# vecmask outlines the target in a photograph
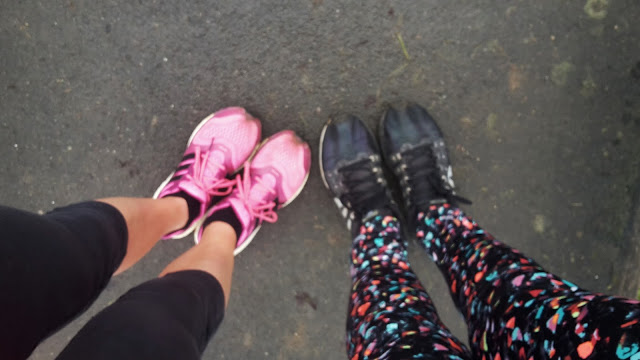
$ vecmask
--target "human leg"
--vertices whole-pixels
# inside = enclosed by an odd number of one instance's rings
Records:
[[[125,198],[109,198],[91,202],[87,202],[56,209],[42,216],[10,208],[0,208],[0,220],[7,236],[5,241],[0,242],[0,285],[5,291],[0,292],[1,339],[0,353],[11,351],[12,355],[6,358],[25,358],[41,340],[72,319],[90,305],[106,285],[113,274],[122,271],[131,266],[146,254],[162,235],[184,226],[187,215],[186,206],[181,198],[151,199]]]
[[[350,359],[384,358],[393,359],[472,359],[466,348],[447,328],[440,320],[431,299],[411,268],[407,258],[406,242],[401,238],[398,218],[390,215],[377,215],[365,220],[361,229],[361,234],[354,239],[351,258],[352,289],[349,306],[349,317],[347,323],[347,345]]]
[[[105,198],[98,201],[112,205],[122,214],[126,222],[130,241],[127,244],[126,254],[115,274],[121,273],[139,261],[157,242],[162,236],[185,226],[188,218],[188,208],[185,200],[178,197],[170,197],[158,199],[126,198],[121,197],[117,198]]]
[[[104,287],[116,269],[120,272],[132,265],[151,249],[160,237],[168,233],[168,238],[186,234],[198,223],[212,199],[231,190],[232,182],[224,178],[228,173],[240,167],[249,156],[259,141],[261,124],[240,108],[229,108],[208,116],[191,135],[183,160],[177,169],[163,184],[156,195],[159,199],[109,198],[59,209],[42,216],[5,208],[0,209],[0,218],[7,241],[0,242],[0,284],[4,290],[0,294],[0,355],[8,352],[7,358],[24,358],[31,352],[38,342],[86,308]]]
[[[439,319],[433,304],[408,263],[405,242],[401,237],[396,205],[391,199],[382,171],[379,153],[374,139],[361,121],[354,117],[348,117],[337,121],[332,120],[324,128],[321,140],[321,171],[325,184],[335,197],[335,201],[353,234],[354,238],[351,253],[351,266],[352,286],[347,324],[347,352],[350,359],[400,359],[411,358],[434,359],[470,359],[467,349],[449,331]]]
[[[207,211],[203,222],[196,230],[196,245],[171,263],[162,272],[159,279],[152,280],[133,289],[95,317],[84,327],[61,354],[59,359],[198,359],[222,320],[225,305],[228,301],[235,253],[245,248],[258,231],[260,223],[264,220],[274,222],[277,218],[275,211],[293,200],[301,191],[309,173],[310,157],[309,147],[289,130],[275,135],[260,148],[251,162],[245,165],[245,179],[238,184],[231,194]]]
[[[640,356],[640,302],[633,300],[593,293],[583,289],[546,271],[533,260],[494,239],[459,209],[446,204],[430,206],[427,210],[418,214],[417,238],[441,270],[449,284],[453,299],[467,320],[473,352],[478,355],[506,358],[573,359],[614,358],[622,354]]]
[[[401,185],[408,218],[413,225],[418,239],[441,270],[449,284],[454,301],[465,317],[469,328],[472,351],[477,358],[564,359],[622,358],[639,357],[640,302],[591,293],[546,271],[529,258],[495,240],[459,209],[449,203],[463,200],[454,193],[451,169],[443,137],[436,123],[426,111],[416,104],[397,109],[390,108],[382,119],[381,140],[385,157]]]
[[[3,230],[3,239],[0,243],[0,330],[0,359],[23,359],[29,356],[39,342],[80,313],[95,299],[105,286],[125,256],[127,245],[127,228],[125,219],[117,209],[110,205],[99,202],[87,202],[56,209],[42,216],[6,207],[0,207],[0,226]]]
[[[72,340],[57,359],[199,359],[210,339],[216,331],[224,316],[225,305],[229,297],[234,258],[233,253],[237,239],[233,228],[227,223],[213,222],[205,229],[200,243],[193,247],[169,264],[162,272],[159,278],[144,283],[132,289],[89,321]]]

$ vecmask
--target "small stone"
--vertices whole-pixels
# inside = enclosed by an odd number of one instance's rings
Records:
[[[545,225],[546,220],[544,216],[540,214],[536,215],[535,216],[533,222],[533,227],[536,232],[540,234],[544,233],[546,224]]]

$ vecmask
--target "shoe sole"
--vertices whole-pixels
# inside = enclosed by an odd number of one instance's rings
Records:
[[[185,237],[189,235],[196,229],[201,225],[205,218],[203,215],[202,218],[196,221],[188,228],[181,234],[167,239],[165,240],[174,239],[180,239]],[[214,117],[217,112],[215,112],[206,117],[196,126],[188,140],[186,148],[190,146],[197,133],[210,119]],[[164,187],[168,184],[175,174],[175,169],[161,184],[154,193],[152,197],[153,199],[157,199],[161,192]],[[253,150],[248,159],[250,159],[254,156],[258,148],[263,144],[259,143]],[[243,164],[232,172],[231,175],[237,174],[244,166],[244,161]]]
[[[262,226],[262,224],[258,224],[254,230],[247,238],[243,244],[238,247],[234,250],[234,257],[240,253],[251,243]],[[281,205],[278,209],[281,209],[287,206],[292,202],[300,195],[304,188],[308,180],[310,175],[310,170],[306,175],[302,183],[299,188],[292,196],[289,200]],[[263,140],[254,150],[254,151],[247,161],[250,162],[254,158],[258,151],[271,137],[270,137]],[[199,230],[194,233],[194,242],[198,245],[197,237],[197,233]],[[198,225],[199,227],[208,215],[205,215]]]
[[[347,226],[348,230],[351,230],[351,220],[347,216],[349,210],[344,206],[340,200],[334,193],[331,189],[325,177],[325,173],[323,165],[323,156],[322,158],[324,140],[328,126],[332,124],[332,119],[325,124],[322,130],[320,139],[319,154],[319,165],[321,176],[323,182],[325,187],[330,191],[333,196],[333,201],[338,210],[344,219],[345,218],[347,221]]]
[[[330,191],[332,191],[331,190],[325,177],[325,173],[323,165],[323,148],[324,140],[328,127],[332,122],[330,119],[325,125],[322,130],[320,138],[319,157],[319,165],[321,177],[324,184],[326,188]]]

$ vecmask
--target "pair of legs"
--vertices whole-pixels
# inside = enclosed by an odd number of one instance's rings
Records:
[[[106,285],[112,276],[129,268],[144,256],[160,238],[175,239],[194,233],[196,245],[169,264],[157,278],[132,289],[86,324],[60,355],[59,359],[198,359],[221,321],[230,293],[234,257],[253,240],[263,221],[277,221],[276,211],[290,203],[302,190],[309,174],[310,162],[310,147],[290,130],[282,131],[261,142],[261,123],[243,109],[235,107],[223,109],[205,118],[193,131],[180,164],[158,188],[153,199],[111,198],[68,206],[42,216],[0,206],[0,224],[6,237],[0,243],[0,359],[25,359],[40,341],[86,309]]]
[[[468,201],[455,194],[451,168],[442,133],[432,117],[421,106],[410,104],[398,108],[390,107],[382,118],[377,141],[362,121],[352,116],[329,120],[323,131],[320,152],[323,179],[352,231],[351,266],[352,287],[347,324],[347,353],[351,360],[384,359],[640,359],[640,302],[589,292],[544,270],[531,259],[495,240],[454,204]],[[404,215],[409,230],[438,266],[445,277],[455,303],[468,323],[470,350],[453,336],[439,318],[433,304],[407,261],[407,244],[403,236],[400,215]],[[383,169],[384,165],[391,171],[402,195],[402,207],[396,204]]]
[[[112,198],[60,208],[42,216],[0,206],[0,217],[5,238],[0,244],[0,316],[0,359],[25,359],[38,343],[86,309],[106,285],[113,274],[124,271],[144,256],[163,235],[184,226],[189,215],[184,199],[172,197],[163,199]],[[236,235],[232,227],[225,222],[214,222],[205,229],[202,241],[169,264],[157,278],[135,287],[91,320],[77,335],[60,355],[59,359],[114,359],[175,358],[198,359],[223,316],[231,285]]]
[[[418,241],[441,270],[449,286],[453,300],[468,324],[470,351],[454,337],[439,319],[434,305],[407,261],[406,243],[401,234],[397,217],[378,215],[366,220],[353,242],[351,271],[353,283],[347,328],[349,359],[635,359],[640,358],[640,305],[638,301],[589,292],[546,271],[532,260],[494,239],[459,209],[448,204],[430,206],[419,213],[415,233]]]

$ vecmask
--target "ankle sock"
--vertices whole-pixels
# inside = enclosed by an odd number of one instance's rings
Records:
[[[205,229],[207,225],[215,221],[221,221],[227,223],[232,226],[236,234],[237,238],[239,238],[242,232],[243,228],[241,223],[232,207],[229,206],[216,212],[206,219],[203,224],[201,228]]]
[[[201,203],[197,200],[185,192],[181,191],[174,194],[168,195],[171,196],[184,198],[186,202],[188,207],[188,221],[183,229],[190,225],[193,221],[200,213]]]

